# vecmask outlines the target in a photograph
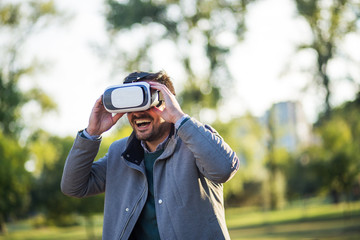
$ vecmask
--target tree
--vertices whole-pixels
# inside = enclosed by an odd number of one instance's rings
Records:
[[[348,200],[356,193],[351,191],[359,184],[360,174],[360,152],[358,144],[360,133],[360,101],[359,95],[355,101],[345,103],[341,106],[337,107],[332,110],[331,117],[324,117],[320,118],[315,130],[319,138],[319,143],[307,149],[303,155],[309,160],[305,161],[308,172],[308,176],[316,182],[311,182],[307,180],[308,186],[302,186],[304,193],[323,193],[330,195],[334,203],[338,203],[342,196],[346,196]]]
[[[37,169],[33,184],[32,195],[32,211],[39,211],[44,213],[49,223],[61,224],[65,224],[66,216],[75,211],[76,207],[76,202],[72,199],[67,197],[62,194],[59,187],[62,173],[61,169],[62,169],[67,155],[73,143],[73,139],[69,137],[62,139],[61,138],[49,135],[49,133],[39,130],[31,136],[31,143],[29,147],[33,155],[32,157],[35,163],[42,163],[37,166]],[[73,220],[72,222],[67,224],[73,224]]]
[[[225,204],[234,206],[245,205],[262,205],[263,203],[261,193],[261,187],[263,182],[265,181],[264,176],[265,169],[262,160],[265,156],[266,150],[264,146],[265,130],[261,125],[257,119],[249,114],[238,118],[235,118],[226,123],[218,121],[214,122],[212,125],[221,135],[236,153],[240,160],[240,168],[238,172],[231,181],[224,184],[224,196]]]
[[[81,199],[72,198],[64,195],[60,190],[60,184],[62,175],[62,171],[65,161],[74,141],[72,137],[62,137],[54,136],[42,130],[39,130],[32,134],[29,141],[29,150],[32,154],[33,163],[38,163],[35,168],[31,194],[32,198],[31,211],[41,213],[45,216],[46,223],[39,222],[39,224],[52,224],[60,226],[67,226],[77,224],[77,220],[74,216],[79,215],[84,216],[86,223],[86,230],[90,239],[94,237],[93,228],[93,220],[92,218],[94,214],[103,212],[104,194]],[[109,147],[115,140],[129,135],[133,129],[129,125],[121,128],[102,140],[99,151],[95,160],[96,161],[107,153]]]
[[[317,146],[309,146],[299,154],[295,155],[293,159],[287,167],[285,172],[287,181],[287,198],[290,200],[307,199],[305,198],[313,197],[320,193],[321,189],[323,185],[322,179],[319,175],[317,164],[315,160],[322,150],[322,149]]]
[[[95,197],[81,200],[65,196],[60,190],[60,185],[62,174],[62,170],[64,166],[67,155],[71,148],[73,143],[73,137],[62,137],[52,136],[48,133],[40,130],[32,135],[30,150],[34,154],[35,162],[41,162],[41,170],[34,180],[32,195],[32,202],[33,211],[38,211],[44,214],[48,224],[53,224],[61,226],[76,224],[76,220],[70,216],[74,214],[80,214],[89,217],[95,213],[102,212],[103,208],[103,196]]]
[[[275,106],[273,106],[269,112],[266,121],[266,126],[268,134],[267,139],[267,153],[265,159],[265,164],[267,171],[267,178],[264,182],[264,208],[273,210],[278,209],[284,206],[285,202],[286,183],[284,173],[284,169],[288,164],[291,158],[289,152],[285,147],[280,145],[280,138],[282,138],[284,125],[282,125],[278,118]]]
[[[15,135],[20,133],[23,126],[21,122],[21,109],[28,102],[33,101],[40,105],[41,109],[45,111],[54,109],[55,105],[47,95],[40,89],[35,87],[25,92],[19,88],[19,82],[21,78],[34,72],[37,66],[35,61],[31,64],[24,64],[22,60],[22,53],[23,47],[27,39],[33,34],[42,29],[49,23],[51,19],[55,18],[58,14],[53,1],[42,1],[38,2],[32,1],[27,1],[24,3],[0,3],[0,33],[3,38],[0,44],[0,55],[2,56],[0,60],[0,130],[5,134]]]
[[[37,103],[43,111],[51,110],[56,106],[45,93],[40,89],[35,87],[27,91],[22,91],[18,85],[23,76],[28,76],[38,67],[34,64],[27,64],[22,61],[21,55],[25,42],[31,35],[45,26],[58,14],[53,1],[30,1],[14,3],[7,3],[1,0],[0,5],[0,33],[1,37],[0,46],[0,148],[0,163],[1,167],[0,178],[0,234],[5,231],[4,223],[11,217],[15,217],[25,212],[24,208],[29,204],[29,192],[30,188],[29,183],[29,173],[25,170],[24,165],[30,156],[24,142],[19,140],[24,126],[22,120],[21,111],[25,104],[31,101]]]
[[[138,70],[149,70],[153,69],[152,62],[157,58],[169,58],[167,50],[174,50],[177,59],[174,63],[179,65],[185,75],[185,82],[181,98],[183,109],[197,116],[202,108],[216,109],[225,89],[229,91],[231,84],[232,77],[227,68],[226,60],[229,50],[242,39],[245,31],[245,15],[247,7],[251,0],[234,1],[230,0],[202,1],[198,0],[194,1],[150,0],[137,0],[120,2],[115,0],[106,0],[107,9],[106,16],[110,37],[113,44],[110,48],[117,69],[129,71]],[[131,40],[131,47],[128,42],[124,42],[125,36],[129,36]],[[116,46],[121,46],[115,51]]]
[[[328,116],[331,111],[331,95],[332,91],[331,84],[334,81],[329,74],[329,64],[336,58],[346,58],[345,53],[341,51],[341,44],[346,36],[359,30],[360,8],[360,3],[356,0],[335,0],[331,1],[323,0],[296,0],[296,5],[299,15],[305,19],[311,31],[312,38],[310,43],[300,45],[298,50],[309,49],[314,51],[316,55],[316,68],[314,71],[314,81],[316,85],[320,85],[325,91],[325,96],[324,100],[325,108],[325,115]],[[351,77],[345,75],[344,79]]]
[[[28,156],[27,150],[20,146],[16,139],[10,137],[5,135],[0,130],[0,200],[0,235],[6,231],[5,222],[9,220],[25,213],[30,201],[30,197],[29,193],[30,187],[30,174],[24,170],[24,165]]]
[[[322,137],[324,153],[322,161],[327,164],[323,168],[325,172],[323,175],[326,186],[328,186],[334,200],[334,202],[338,202],[340,194],[350,194],[352,188],[358,181],[360,174],[360,163],[359,154],[360,152],[357,144],[356,144],[359,139],[360,110],[359,112],[360,101],[358,97],[355,101],[346,103],[333,111],[331,119],[323,122],[319,128]]]

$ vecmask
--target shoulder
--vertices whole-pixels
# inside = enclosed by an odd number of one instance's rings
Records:
[[[215,135],[218,137],[222,138],[218,132],[211,126],[207,124],[204,124],[200,122],[194,118],[189,118],[189,120],[185,122],[181,128],[185,131],[189,132],[190,133],[195,133],[196,130],[198,130],[201,132],[210,132],[210,133]]]

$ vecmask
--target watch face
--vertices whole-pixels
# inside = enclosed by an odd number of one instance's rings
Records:
[[[151,97],[150,85],[145,82],[138,82],[132,83],[112,86],[106,89],[103,95],[103,103],[106,110],[113,113],[134,112],[147,110],[151,105]]]

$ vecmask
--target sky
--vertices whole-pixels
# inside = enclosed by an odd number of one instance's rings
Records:
[[[247,26],[248,30],[245,36],[245,40],[233,49],[228,61],[231,72],[235,78],[235,93],[224,106],[223,111],[226,120],[241,115],[248,111],[257,116],[263,115],[274,103],[282,101],[301,101],[309,122],[315,121],[317,114],[321,108],[321,100],[316,92],[306,92],[302,91],[309,79],[298,73],[295,63],[302,63],[306,65],[311,57],[305,54],[294,57],[296,43],[309,39],[309,30],[300,18],[295,18],[295,8],[290,0],[267,0],[252,4],[249,8],[247,19]],[[50,132],[61,136],[75,135],[77,131],[85,128],[93,105],[96,99],[102,94],[106,87],[115,83],[109,81],[110,64],[99,57],[91,47],[95,43],[106,43],[105,20],[103,16],[104,8],[103,0],[54,0],[60,9],[73,15],[72,19],[65,24],[51,27],[31,39],[27,46],[29,56],[36,55],[39,60],[46,62],[47,68],[35,75],[36,84],[52,97],[58,105],[58,111],[42,116],[35,127],[41,127]],[[336,86],[334,97],[336,103],[353,99],[355,90],[347,83]],[[177,67],[166,66],[167,72],[174,79],[178,78],[176,71],[170,72]],[[31,110],[27,110],[32,118]],[[356,58],[360,59],[359,54]]]

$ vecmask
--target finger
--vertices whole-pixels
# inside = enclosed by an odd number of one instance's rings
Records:
[[[164,119],[166,122],[170,122],[168,116],[167,111],[164,109],[162,109],[155,107],[151,108],[150,111],[151,111],[155,114],[156,114],[160,117]]]
[[[96,104],[102,104],[102,95],[96,100]]]
[[[156,107],[153,107],[149,110],[155,113],[156,114],[161,116],[163,112],[164,111]]]
[[[102,106],[102,96],[98,98],[95,103],[93,108],[96,109],[97,108],[101,108]]]
[[[100,104],[103,105],[103,95],[101,95],[99,99],[100,99]]]
[[[165,100],[165,103],[170,101],[169,100],[174,97],[174,96],[166,86],[162,84],[154,82],[149,82],[152,88],[160,91],[162,95],[164,100]]]
[[[95,104],[94,108],[98,110],[99,111],[104,112],[108,112],[103,104],[103,100],[102,96],[98,98]]]
[[[126,113],[118,113],[116,114],[112,117],[112,119],[114,124]]]
[[[167,93],[171,93],[168,88],[164,85],[160,83],[156,82],[149,82],[149,83],[151,87],[151,88],[161,91],[161,92],[166,91]]]

